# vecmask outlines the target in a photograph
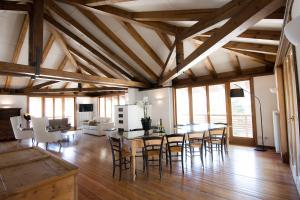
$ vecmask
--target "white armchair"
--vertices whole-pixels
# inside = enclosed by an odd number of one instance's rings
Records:
[[[41,118],[32,118],[32,122],[34,135],[35,140],[37,143],[37,147],[39,143],[46,143],[46,150],[48,147],[48,143],[50,143],[54,142],[59,144],[59,152],[61,149],[61,144],[60,142],[63,138],[60,132],[49,132],[46,130],[47,124],[48,119],[45,117]]]
[[[21,120],[22,122],[21,116],[17,116],[13,117],[10,117],[11,124],[14,134],[15,138],[20,142],[23,140],[21,139],[32,139],[34,138],[33,131],[31,130],[22,129],[21,127],[22,123]]]

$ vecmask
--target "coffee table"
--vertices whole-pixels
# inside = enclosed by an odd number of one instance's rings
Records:
[[[67,138],[67,141],[70,142],[70,137],[72,137],[74,143],[76,135],[78,134],[76,130],[74,130],[72,131],[61,132],[61,133],[63,137],[63,138]]]

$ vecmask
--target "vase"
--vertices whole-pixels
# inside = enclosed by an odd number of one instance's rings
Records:
[[[141,121],[144,132],[145,130],[145,135],[148,135],[149,131],[151,128],[151,122],[152,122],[151,118],[142,118]]]

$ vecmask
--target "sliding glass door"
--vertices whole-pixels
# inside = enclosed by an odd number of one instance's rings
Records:
[[[48,118],[49,119],[57,119],[68,118],[68,121],[74,128],[75,124],[75,99],[72,97],[29,97],[29,107],[28,109],[31,116],[36,117],[40,117],[44,116]]]
[[[177,125],[179,125],[190,124],[190,120],[189,105],[189,101],[188,88],[182,88],[180,89],[176,89],[176,105],[177,121]]]
[[[232,124],[232,136],[235,137],[253,138],[252,116],[251,102],[250,87],[250,82],[248,81],[242,81],[238,82],[234,82],[230,83],[230,89],[235,89],[241,87],[247,91],[244,92],[244,97],[237,97],[231,98],[231,102]]]
[[[207,85],[196,87],[175,88],[175,103],[174,108],[177,120],[175,124],[179,125],[190,124],[223,123],[227,123],[229,127],[228,132],[230,136],[230,143],[253,146],[256,142],[256,130],[253,121],[255,114],[254,99],[251,95],[253,88],[252,83],[253,85],[252,79],[242,81],[228,82],[221,84]],[[230,89],[233,89],[241,87],[247,91],[244,97],[232,98],[230,96]]]
[[[210,113],[209,111],[210,119],[210,123],[227,123],[226,101],[225,90],[225,84],[221,84],[217,85],[213,85],[209,86],[209,103]]]
[[[192,90],[192,95],[193,113],[193,123],[198,124],[204,123],[208,123],[207,107],[207,103],[206,88],[205,86],[201,87],[193,87]]]

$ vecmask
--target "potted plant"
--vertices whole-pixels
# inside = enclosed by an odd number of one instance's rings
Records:
[[[144,98],[143,100],[138,102],[138,105],[143,108],[144,116],[141,120],[142,125],[143,129],[144,131],[145,129],[145,135],[148,135],[149,132],[148,132],[151,128],[151,123],[152,121],[149,115],[149,109],[150,105],[148,101],[148,98]]]

